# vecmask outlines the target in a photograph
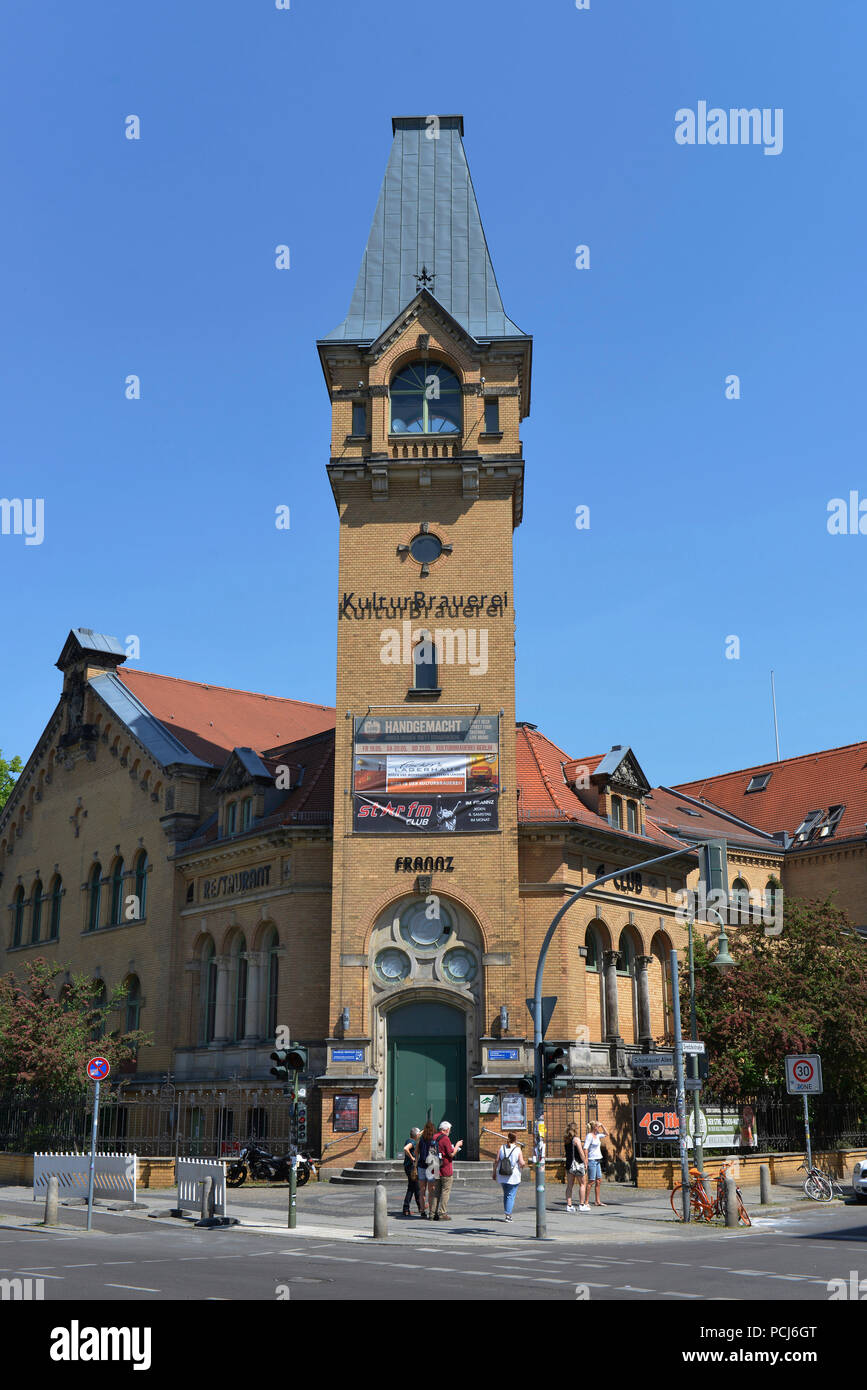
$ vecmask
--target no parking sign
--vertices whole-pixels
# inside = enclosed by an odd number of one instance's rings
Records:
[[[821,1066],[821,1057],[817,1054],[798,1054],[785,1057],[787,1089],[789,1094],[821,1094],[823,1090]]]
[[[110,1065],[107,1059],[101,1056],[97,1056],[89,1060],[86,1068],[88,1077],[92,1080],[97,1082],[105,1079],[108,1074],[110,1069]]]

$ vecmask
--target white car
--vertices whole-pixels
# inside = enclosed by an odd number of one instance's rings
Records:
[[[867,1202],[867,1161],[858,1161],[854,1167],[852,1184],[854,1193],[858,1202]]]

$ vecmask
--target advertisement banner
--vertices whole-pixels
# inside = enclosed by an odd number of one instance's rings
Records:
[[[750,1106],[699,1109],[700,1135],[703,1149],[726,1148],[752,1148],[757,1146],[758,1138],[754,1111]],[[693,1147],[694,1118],[691,1108],[687,1111],[688,1147]]]
[[[635,1104],[636,1139],[640,1142],[679,1142],[679,1128],[677,1111],[674,1105],[662,1102],[647,1104]]]
[[[498,829],[499,759],[499,729],[497,716],[367,716],[354,720],[353,775],[353,828],[356,833],[458,832],[468,833]]]

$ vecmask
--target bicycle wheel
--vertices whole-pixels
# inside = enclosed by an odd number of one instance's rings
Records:
[[[818,1172],[814,1177],[819,1188],[819,1195],[817,1200],[827,1202],[833,1200],[833,1188],[830,1178],[822,1172]]]
[[[740,1189],[736,1189],[738,1206],[738,1216],[739,1224],[749,1227],[751,1226],[751,1219],[743,1201],[741,1194]]]
[[[821,1201],[826,1200],[823,1195],[824,1189],[820,1179],[816,1174],[811,1173],[803,1184],[805,1193],[809,1198],[815,1201]]]
[[[713,1210],[695,1185],[690,1186],[690,1205],[691,1219],[696,1220],[700,1219],[710,1220]],[[682,1205],[682,1183],[678,1183],[672,1190],[670,1199],[673,1212],[679,1220],[683,1220]]]

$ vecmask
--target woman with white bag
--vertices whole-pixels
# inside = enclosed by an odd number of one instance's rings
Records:
[[[574,1213],[576,1209],[572,1202],[572,1190],[577,1177],[579,1187],[579,1204],[577,1210],[582,1211],[589,1210],[589,1206],[586,1202],[587,1173],[587,1164],[586,1155],[573,1122],[569,1121],[564,1136],[566,1193],[566,1212]]]

